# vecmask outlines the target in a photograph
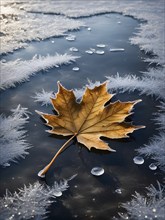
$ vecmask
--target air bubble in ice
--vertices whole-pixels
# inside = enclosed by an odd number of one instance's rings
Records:
[[[113,48],[109,50],[111,51],[109,52],[122,52],[126,50],[123,48]]]
[[[56,41],[53,40],[50,42],[54,43]]]
[[[118,194],[122,194],[122,190],[119,188],[114,191]]]
[[[91,31],[91,28],[89,27],[86,29],[89,31]]]
[[[96,52],[94,53],[101,55],[103,55],[105,52],[102,50],[96,50]]]
[[[157,166],[153,163],[152,162],[149,166],[150,169],[152,170],[156,170],[157,168]]]
[[[65,39],[69,41],[74,41],[76,38],[76,36],[74,35],[68,35]]]
[[[54,191],[53,194],[55,197],[59,197],[62,196],[62,192],[60,191]]]
[[[79,71],[79,67],[73,67],[72,70],[75,71]]]
[[[93,54],[93,51],[89,50],[84,51],[89,54]]]
[[[92,167],[91,174],[95,176],[100,176],[104,174],[104,169],[100,167],[94,167],[93,169]]]
[[[41,178],[45,178],[45,174],[42,174],[43,170],[42,168],[42,170],[38,172],[38,176]]]
[[[96,46],[100,48],[105,48],[106,45],[104,44],[97,44]]]
[[[140,165],[144,163],[144,161],[143,157],[137,156],[133,158],[134,163]]]
[[[9,167],[11,165],[8,163],[3,164],[4,167]]]
[[[69,50],[73,52],[78,52],[78,49],[74,47],[71,47]]]

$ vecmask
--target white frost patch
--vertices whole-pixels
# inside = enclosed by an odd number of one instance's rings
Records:
[[[28,41],[37,40],[43,40],[51,37],[60,36],[64,35],[66,31],[70,30],[74,30],[79,29],[82,25],[83,27],[83,23],[84,22],[73,19],[67,18],[63,16],[48,15],[40,14],[27,13],[22,10],[15,9],[17,13],[15,15],[13,11],[14,5],[7,6],[11,8],[11,12],[12,14],[7,13],[5,7],[2,7],[1,12],[1,34],[2,32],[1,41],[1,53],[5,53],[14,51],[15,50],[20,48],[25,47],[28,45]],[[18,11],[20,11],[19,15]]]
[[[127,75],[123,77],[120,77],[118,73],[115,77],[111,76],[107,76],[106,78],[107,78],[109,82],[108,85],[108,89],[113,90],[119,90],[122,92],[123,92],[127,91],[132,92],[135,90],[139,90],[141,94],[151,95],[155,95],[160,98],[165,99],[165,95],[164,97],[165,91],[165,87],[164,82],[165,76],[165,72],[162,71],[162,69],[149,69],[148,72],[143,73],[142,77],[140,78],[134,75]]]
[[[77,175],[75,175],[70,178],[69,179],[58,182],[54,182],[53,186],[49,187],[41,184],[38,181],[33,184],[28,185],[30,186],[25,186],[17,192],[11,193],[10,193],[7,189],[6,194],[3,198],[0,198],[0,211],[1,219],[6,220],[10,220],[35,219],[45,219],[46,214],[48,214],[47,208],[52,204],[53,200],[52,198],[55,198],[55,192],[62,192],[68,189],[69,185],[68,186],[68,181],[69,181],[75,177]]]
[[[28,153],[27,151],[30,147],[29,143],[27,143],[25,139],[26,135],[26,130],[24,130],[24,125],[29,122],[28,121],[29,115],[28,117],[29,111],[28,113],[27,108],[23,108],[19,104],[17,108],[12,110],[13,113],[9,116],[7,117],[3,115],[0,115],[0,165],[6,166],[10,166],[9,162],[15,161],[16,159],[21,158],[19,157],[24,158]]]
[[[142,154],[155,160],[156,162],[157,160],[157,164],[165,173],[165,132],[163,132],[158,135],[153,137],[149,143],[145,145],[143,146],[145,147],[140,148],[137,150],[139,154]]]
[[[165,207],[165,191],[163,185],[162,187],[158,181],[157,185],[159,186],[155,187],[152,185],[148,187],[146,187],[147,191],[147,195],[146,197],[136,192],[135,193],[132,200],[126,203],[122,204],[122,207],[128,212],[125,215],[120,213],[119,214],[122,220],[123,219],[134,219],[138,220],[151,219],[157,219],[162,220],[164,219]]]
[[[20,83],[28,80],[30,76],[31,76],[42,70],[46,70],[50,68],[58,66],[64,64],[68,64],[75,61],[78,57],[67,54],[62,55],[56,54],[57,55],[53,56],[48,55],[45,57],[40,56],[38,57],[35,55],[32,60],[27,61],[23,61],[19,59],[18,59],[14,61],[10,61],[5,63],[1,62],[1,74],[0,79],[1,77],[0,85],[0,89],[5,89],[10,87],[14,87],[16,83]]]

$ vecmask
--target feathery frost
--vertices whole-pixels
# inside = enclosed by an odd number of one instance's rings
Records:
[[[138,220],[151,219],[155,219],[164,220],[165,206],[165,191],[163,185],[162,187],[158,181],[157,183],[157,187],[155,187],[152,185],[148,187],[146,187],[147,191],[147,196],[144,196],[136,192],[135,193],[132,200],[126,203],[122,204],[122,207],[127,210],[127,214],[119,213],[121,219],[134,219]]]
[[[35,96],[33,97],[35,102],[37,102],[41,103],[42,106],[46,105],[46,106],[50,104],[51,104],[51,100],[49,99],[54,97],[53,92],[54,91],[46,92],[43,88],[41,92],[36,92]]]
[[[0,211],[1,219],[6,220],[12,220],[33,219],[41,219],[39,220],[46,218],[46,214],[48,214],[47,208],[51,205],[56,197],[56,193],[59,192],[63,193],[62,192],[68,189],[69,185],[68,184],[69,181],[73,179],[77,175],[74,175],[68,179],[60,181],[59,183],[55,181],[53,185],[51,187],[45,186],[38,182],[38,181],[33,184],[29,184],[29,186],[25,186],[17,192],[12,193],[7,190],[6,195],[2,198],[0,198]]]
[[[28,46],[28,41],[36,40],[38,41],[43,40],[47,38],[53,37],[60,36],[64,35],[65,32],[69,30],[79,29],[83,24],[83,22],[82,21],[78,21],[74,19],[67,18],[63,16],[49,15],[39,14],[27,13],[24,11],[19,9],[14,9],[14,5],[8,5],[6,10],[6,7],[2,7],[1,10],[1,34],[2,32],[1,41],[1,53],[3,54],[4,53],[11,52],[17,49]],[[5,3],[5,1],[1,3]]]
[[[0,115],[0,165],[6,166],[10,166],[9,162],[12,162],[19,158],[23,158],[28,154],[27,150],[30,148],[30,144],[25,140],[26,134],[27,131],[25,130],[24,129],[25,124],[28,123],[29,115],[29,111],[28,113],[27,108],[23,108],[19,104],[17,108],[12,110],[13,113],[9,116],[7,118],[4,114]]]
[[[47,55],[46,57],[41,56],[37,57],[37,55],[34,56],[32,60],[27,61],[23,61],[19,59],[18,59],[14,61],[4,62],[6,63],[1,62],[1,74],[0,89],[5,89],[10,87],[14,87],[16,83],[20,83],[28,80],[30,76],[31,76],[42,70],[46,70],[53,67],[56,67],[63,64],[70,64],[71,62],[75,62],[75,60],[79,57],[67,54],[59,55],[61,54],[57,54],[54,56]]]
[[[164,97],[165,91],[164,80],[165,76],[165,72],[162,71],[162,69],[149,69],[148,72],[144,72],[141,78],[138,77],[134,75],[127,75],[123,77],[120,77],[118,73],[116,76],[109,76],[105,77],[108,79],[108,89],[113,90],[120,90],[120,92],[125,92],[127,91],[132,92],[136,90],[140,91],[140,94],[153,95],[162,99],[165,99],[165,95]]]

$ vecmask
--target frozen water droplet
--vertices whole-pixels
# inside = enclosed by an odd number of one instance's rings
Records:
[[[137,156],[133,158],[134,163],[140,165],[144,163],[144,161],[143,157]]]
[[[93,54],[93,51],[89,50],[84,51],[89,54]]]
[[[60,191],[54,191],[53,194],[54,196],[58,197],[62,196],[62,192]]]
[[[154,208],[151,210],[154,212],[156,212],[156,209]]]
[[[113,48],[115,49],[110,49],[110,52],[122,52],[126,50],[123,48]]]
[[[89,31],[91,31],[91,28],[89,27],[86,29]]]
[[[68,35],[65,39],[69,41],[74,41],[76,38],[76,36],[74,35]]]
[[[121,24],[121,21],[116,22],[119,24]]]
[[[91,174],[95,176],[100,176],[104,174],[104,169],[100,167],[94,167],[93,169],[92,167]]]
[[[45,174],[42,174],[43,170],[42,168],[42,170],[38,172],[38,176],[41,178],[45,178]]]
[[[157,168],[157,166],[153,163],[152,162],[149,166],[150,169],[152,170],[156,170]]]
[[[106,45],[104,44],[97,44],[96,46],[100,48],[105,48]]]
[[[105,52],[102,50],[96,50],[96,52],[94,53],[101,55],[103,55]]]
[[[74,47],[71,47],[69,50],[73,52],[78,52],[78,49]]]
[[[3,206],[6,208],[9,206],[6,204]]]
[[[21,212],[18,212],[18,215],[21,215]]]
[[[53,43],[54,43],[54,40],[50,41]]]
[[[5,163],[3,166],[5,167],[9,167],[11,165],[9,163]]]
[[[122,194],[122,190],[119,188],[114,191],[118,194]]]
[[[79,67],[73,67],[72,70],[75,71],[79,71]]]

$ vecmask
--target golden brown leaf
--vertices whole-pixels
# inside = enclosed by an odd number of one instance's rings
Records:
[[[58,92],[56,95],[55,99],[51,99],[53,106],[58,115],[51,115],[36,111],[46,120],[48,126],[49,126],[53,129],[48,131],[49,133],[66,136],[75,136],[78,142],[83,144],[85,146],[90,150],[92,147],[97,149],[113,151],[100,137],[105,137],[113,139],[128,137],[127,134],[145,126],[135,126],[124,121],[126,117],[130,115],[132,110],[133,106],[141,100],[138,100],[130,102],[122,102],[118,101],[105,105],[112,97],[114,95],[107,93],[106,83],[104,83],[99,86],[92,89],[87,88],[80,103],[76,103],[76,98],[72,90],[68,90],[63,87],[59,82],[58,85]]]
[[[125,118],[131,114],[131,111],[134,105],[142,100],[140,100],[129,102],[123,102],[117,101],[113,103],[105,104],[111,99],[113,95],[107,92],[106,83],[104,83],[99,86],[92,89],[87,88],[80,103],[76,103],[76,98],[72,90],[68,90],[63,87],[59,82],[58,84],[58,92],[56,95],[55,99],[51,99],[53,107],[57,113],[57,115],[46,114],[41,112],[35,111],[39,114],[46,120],[46,124],[52,128],[51,130],[48,130],[49,133],[66,136],[71,136],[69,140],[59,149],[53,158],[47,166],[37,174],[41,177],[45,177],[46,173],[59,154],[63,151],[69,142],[75,137],[77,138],[77,141],[85,146],[90,150],[92,147],[98,149],[104,150],[115,151],[109,147],[107,143],[100,139],[100,137],[105,137],[113,139],[128,137],[127,134],[145,126],[135,126],[129,123],[125,123]]]

